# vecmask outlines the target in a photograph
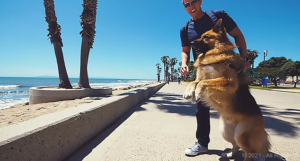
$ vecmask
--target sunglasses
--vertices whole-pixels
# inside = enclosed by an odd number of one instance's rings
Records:
[[[191,4],[188,2],[187,2],[183,4],[185,8],[187,8],[191,6],[192,5],[198,4],[197,3],[201,0],[193,0],[191,3]]]

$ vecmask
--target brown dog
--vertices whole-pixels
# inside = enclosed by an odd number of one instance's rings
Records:
[[[189,84],[183,96],[186,99],[190,99],[194,104],[201,100],[209,105],[219,113],[220,119],[220,126],[222,133],[224,139],[233,145],[231,153],[222,154],[223,157],[230,158],[241,148],[245,153],[245,157],[244,161],[249,161],[255,158],[265,158],[271,146],[268,135],[264,128],[264,120],[261,111],[254,98],[249,91],[248,82],[248,77],[242,72],[243,66],[243,59],[233,51],[236,47],[228,38],[221,18],[213,28],[205,33],[197,40],[192,43],[192,47],[206,49],[205,53],[200,54],[194,64],[197,70],[196,80],[190,83]]]

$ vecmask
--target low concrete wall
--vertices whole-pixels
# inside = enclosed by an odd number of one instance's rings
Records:
[[[104,95],[111,95],[112,93],[112,88],[98,88],[82,89],[78,88],[68,89],[59,89],[56,87],[32,87],[31,89],[30,87],[29,100],[29,104],[33,104],[44,103],[66,100],[78,99],[86,97],[94,97]]]
[[[6,127],[0,128],[0,161],[59,161],[64,159],[77,149],[81,147],[84,143],[103,130],[131,108],[137,105],[145,99],[158,91],[165,83],[155,84],[140,88],[134,91],[116,96],[106,98],[76,107],[66,109],[62,111],[45,115],[17,124],[11,125]]]

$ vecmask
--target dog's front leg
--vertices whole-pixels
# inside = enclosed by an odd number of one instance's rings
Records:
[[[192,103],[196,103],[195,94],[195,90],[197,85],[200,81],[200,79],[198,79],[194,81],[189,83],[183,95],[183,98],[189,100],[191,100]]]
[[[214,92],[211,91],[216,90],[220,92],[226,92],[231,93],[235,92],[238,86],[236,82],[231,79],[223,77],[220,77],[218,78],[206,80],[203,80],[197,84],[195,91],[195,96],[196,102],[199,102],[201,98],[210,97],[207,95]]]

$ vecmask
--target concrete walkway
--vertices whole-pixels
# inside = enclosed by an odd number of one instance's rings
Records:
[[[194,161],[215,161],[217,160],[228,161],[228,159],[220,159],[220,155],[224,150],[228,151],[231,145],[222,138],[218,129],[218,116],[215,111],[211,110],[211,141],[209,145],[210,150],[207,154],[199,155],[195,157],[188,157],[184,155],[184,150],[193,145],[195,141],[196,121],[195,114],[196,106],[181,98],[186,86],[175,83],[166,84],[166,85],[148,100],[142,104],[126,114],[113,125],[104,132],[100,134],[67,159],[69,161],[119,161],[182,161],[187,160]],[[251,90],[264,113],[266,124],[266,128],[270,135],[273,146],[272,150],[267,161],[300,161],[300,129],[300,95],[298,94],[260,90]],[[242,151],[236,161],[242,161]]]

